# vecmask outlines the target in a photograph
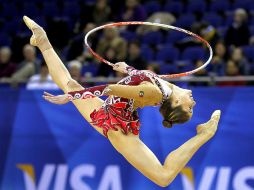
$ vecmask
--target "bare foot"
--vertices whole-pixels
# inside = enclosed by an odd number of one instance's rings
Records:
[[[217,130],[219,120],[220,120],[221,111],[219,110],[215,110],[217,111],[214,111],[212,115],[210,120],[207,122],[203,124],[198,125],[197,128],[197,132],[198,134],[202,134],[207,135],[208,139],[209,138],[213,137]]]
[[[25,16],[24,15],[23,19],[27,27],[31,30],[33,34],[30,39],[30,44],[34,46],[36,46],[42,51],[43,51],[52,47],[51,44],[50,44],[45,31],[44,30],[44,29],[31,19],[29,17]]]

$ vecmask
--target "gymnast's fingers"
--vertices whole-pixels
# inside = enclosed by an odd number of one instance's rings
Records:
[[[54,103],[54,101],[49,98],[45,96],[43,96],[44,99],[49,102]]]
[[[54,95],[51,94],[45,91],[44,90],[43,94],[49,96],[53,97]]]
[[[69,101],[68,97],[65,97],[61,95],[59,96],[49,96],[45,95],[43,96],[44,98],[45,99],[52,102],[52,103],[59,104],[64,104],[69,102]]]
[[[45,100],[51,103],[56,104],[64,104],[62,102],[57,100],[53,100],[49,98],[46,98],[45,96]]]
[[[57,97],[54,96],[48,96],[47,95],[43,96],[45,99],[55,101],[59,101],[64,100],[60,97],[55,96]]]

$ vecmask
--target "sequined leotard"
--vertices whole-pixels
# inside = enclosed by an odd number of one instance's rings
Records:
[[[139,118],[136,110],[133,106],[134,104],[134,100],[115,96],[109,96],[104,102],[102,106],[99,110],[94,110],[90,115],[91,120],[92,120],[91,124],[103,129],[103,133],[107,138],[107,133],[109,129],[116,130],[121,130],[125,134],[132,133],[136,135],[139,135],[140,125]],[[172,91],[165,82],[165,81],[161,79],[155,74],[150,71],[144,70],[137,70],[129,66],[128,71],[128,76],[124,78],[116,84],[127,85],[131,86],[138,85],[145,81],[150,82],[158,86],[163,96],[161,103],[167,99],[170,95]],[[73,92],[67,93],[70,95],[70,99],[85,98],[90,98],[103,95],[103,94],[107,88],[107,85],[102,85],[100,86],[93,87],[80,91]],[[142,94],[139,95],[142,96]]]

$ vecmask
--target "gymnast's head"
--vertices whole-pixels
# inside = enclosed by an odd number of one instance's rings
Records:
[[[193,98],[192,95],[192,91],[178,87],[174,85],[173,86],[172,93],[170,97],[165,101],[163,103],[160,108],[160,112],[162,115],[164,120],[163,121],[163,126],[169,128],[170,128],[175,124],[179,124],[184,123],[191,119],[191,118],[193,114],[193,107],[194,107],[196,103]]]

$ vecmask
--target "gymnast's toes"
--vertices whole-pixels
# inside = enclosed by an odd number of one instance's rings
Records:
[[[212,115],[210,120],[207,122],[203,124],[197,126],[197,133],[200,134],[207,135],[208,138],[209,136],[209,138],[215,135],[220,117],[221,113],[220,110],[216,110]]]
[[[33,30],[40,27],[38,24],[28,17],[27,16],[23,16],[23,19],[25,23],[30,30]]]
[[[38,25],[38,24],[28,17],[26,16],[24,16],[23,19],[28,28],[32,31],[33,34],[31,38],[30,39],[30,43],[31,45],[41,47],[39,46],[44,46],[43,44],[47,43],[48,41],[48,39],[46,33],[42,27]]]

